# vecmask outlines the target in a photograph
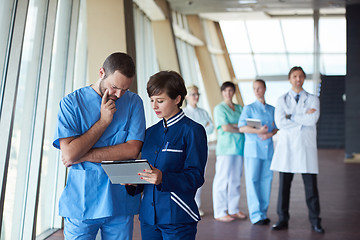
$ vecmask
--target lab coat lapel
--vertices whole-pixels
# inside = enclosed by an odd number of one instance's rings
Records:
[[[300,96],[298,104],[297,104],[299,109],[304,109],[308,98],[308,94],[309,95],[304,89],[303,92]]]

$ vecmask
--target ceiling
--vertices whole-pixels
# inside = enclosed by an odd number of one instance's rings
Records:
[[[221,20],[225,20],[243,18],[280,17],[285,16],[308,16],[312,14],[314,10],[320,10],[320,14],[327,15],[344,15],[345,11],[345,6],[348,4],[360,3],[360,0],[167,0],[170,4],[171,8],[177,12],[187,15],[195,14],[218,21]]]

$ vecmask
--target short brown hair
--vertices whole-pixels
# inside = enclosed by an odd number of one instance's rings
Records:
[[[181,107],[184,99],[187,93],[184,80],[183,79],[177,72],[173,71],[161,71],[151,76],[147,84],[147,92],[149,97],[162,94],[164,91],[171,99],[175,100],[180,94],[181,98],[181,99],[178,105],[179,109]]]
[[[253,82],[258,82],[262,83],[264,88],[266,89],[266,84],[264,80],[262,79],[257,79]]]
[[[295,66],[291,68],[288,74],[288,79],[290,79],[291,74],[295,71],[299,70],[302,71],[303,75],[304,73],[304,78],[306,78],[306,75],[303,69],[301,69],[303,68],[299,66]]]
[[[222,84],[220,90],[221,88],[221,92],[225,90],[227,87],[231,87],[234,91],[235,93],[236,87],[235,89],[235,84],[233,82],[227,81]]]
[[[102,67],[104,68],[105,74],[105,78],[110,75],[114,73],[115,71],[119,71],[122,74],[128,78],[134,77],[135,73],[135,64],[133,60],[128,54],[120,52],[115,52],[108,56],[104,62]]]

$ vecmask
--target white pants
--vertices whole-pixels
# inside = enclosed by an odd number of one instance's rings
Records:
[[[240,190],[241,180],[243,161],[243,157],[239,155],[224,155],[222,156],[217,156],[216,160],[215,173],[213,184],[213,199],[214,217],[217,218],[222,217],[228,214],[234,214],[239,212]]]
[[[202,187],[204,186],[202,186],[199,188],[198,189],[195,196],[195,201],[199,209],[200,209],[201,205],[201,197]]]
[[[195,201],[198,207],[199,210],[201,206],[201,195],[202,189],[204,185],[203,185],[199,188],[198,189],[195,196]],[[204,172],[204,178],[206,174],[206,168],[207,164],[206,164]],[[209,156],[209,152],[208,150],[208,154]]]

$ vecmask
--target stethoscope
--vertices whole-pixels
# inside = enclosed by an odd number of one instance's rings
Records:
[[[290,102],[289,103],[290,103],[292,98],[293,98],[290,93],[291,92],[287,92],[287,94],[285,94],[284,99],[284,101],[288,108],[289,107],[291,106],[289,105],[287,99],[290,98]],[[306,97],[303,103],[305,104],[308,98],[309,95],[310,94],[304,91],[304,93]],[[300,102],[300,99],[299,100]]]

